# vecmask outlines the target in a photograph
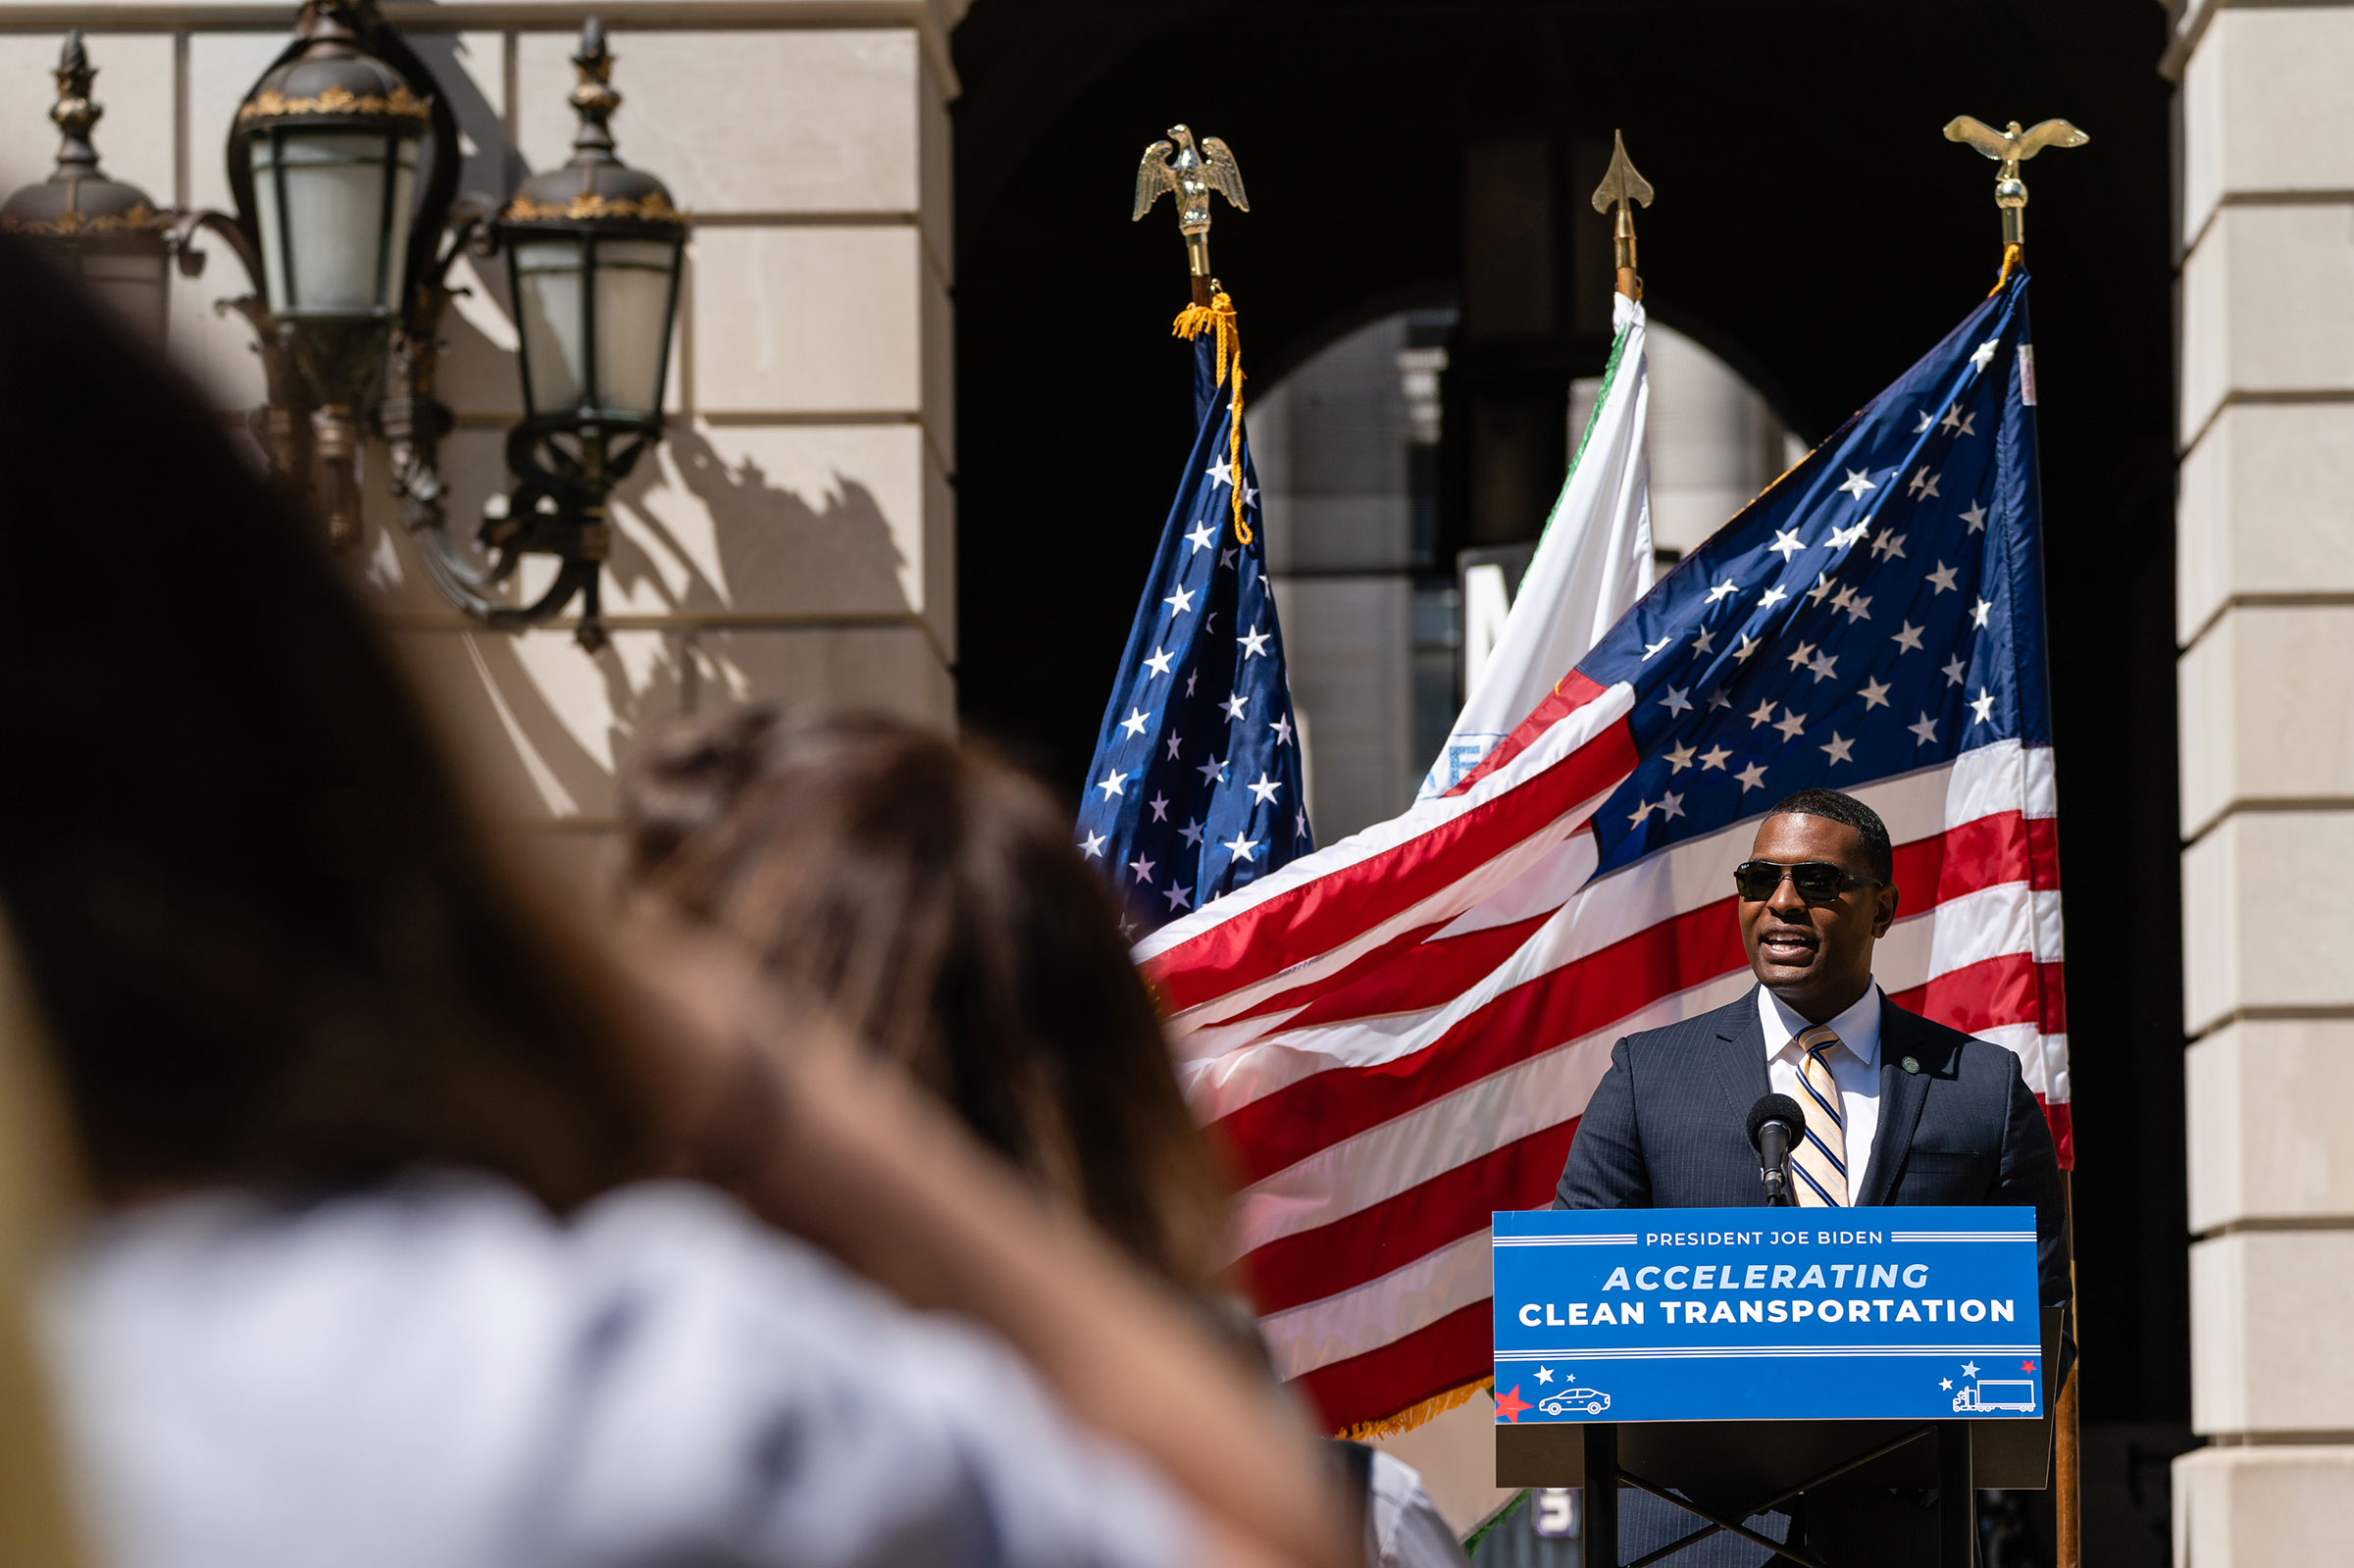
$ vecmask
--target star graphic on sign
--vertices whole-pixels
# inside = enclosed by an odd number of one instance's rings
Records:
[[[1788,663],[1793,670],[1806,666],[1812,663],[1817,651],[1815,644],[1801,642],[1788,658]]]
[[[1731,753],[1720,745],[1712,747],[1710,751],[1700,754],[1699,761],[1704,770],[1712,769],[1722,770]]]
[[[1163,602],[1172,606],[1172,615],[1188,613],[1192,610],[1192,590],[1179,586],[1173,594],[1164,598]]]
[[[1141,735],[1147,726],[1148,718],[1141,708],[1135,708],[1127,719],[1121,721],[1120,727],[1132,735]]]
[[[1141,856],[1138,860],[1131,863],[1129,868],[1135,875],[1136,881],[1140,884],[1149,885],[1156,863]]]
[[[1695,652],[1704,654],[1713,652],[1713,632],[1703,627],[1694,633],[1693,646]]]
[[[1144,662],[1146,666],[1155,678],[1168,675],[1171,657],[1166,651],[1156,647],[1152,655]]]
[[[1198,820],[1189,820],[1188,824],[1180,832],[1180,835],[1189,845],[1200,846],[1203,839],[1203,823]]]
[[[1753,763],[1738,771],[1736,777],[1740,780],[1743,793],[1753,788],[1762,787],[1766,769],[1761,765]]]
[[[1290,744],[1293,738],[1293,729],[1291,721],[1287,713],[1269,723],[1268,727],[1275,734],[1277,747]]]
[[[1777,722],[1773,727],[1784,735],[1785,741],[1794,740],[1804,729],[1804,720],[1789,709],[1785,707],[1783,719]]]
[[[1738,592],[1738,583],[1729,576],[1724,582],[1710,588],[1706,597],[1707,603],[1714,604]]]
[[[1213,784],[1223,783],[1223,773],[1227,763],[1215,757],[1214,752],[1206,762],[1196,770],[1203,776],[1205,784]]]
[[[1972,533],[1982,531],[1987,520],[1987,515],[1982,505],[1974,500],[1971,507],[1959,515],[1968,526],[1968,532]]]
[[[1107,800],[1116,795],[1124,795],[1124,784],[1130,774],[1114,771],[1108,774],[1105,780],[1100,782],[1097,787],[1103,791],[1103,797]]]
[[[1778,583],[1769,587],[1760,598],[1760,608],[1769,608],[1787,598],[1787,591]]]
[[[1509,1391],[1497,1397],[1495,1404],[1495,1413],[1504,1417],[1510,1423],[1516,1425],[1519,1413],[1534,1406],[1519,1397],[1519,1385],[1514,1385]]]
[[[1862,595],[1854,595],[1844,607],[1850,618],[1851,624],[1855,622],[1869,619],[1868,610],[1870,597]]]
[[[1896,533],[1891,530],[1883,530],[1870,545],[1870,553],[1882,559],[1902,558],[1905,553],[1903,549],[1904,536]]]
[[[1225,458],[1221,457],[1214,465],[1205,471],[1205,476],[1219,485],[1231,485],[1233,478],[1233,471]]]
[[[1247,786],[1259,804],[1272,803],[1281,785],[1270,780],[1267,774],[1262,770],[1259,780]]]
[[[1550,1367],[1540,1367],[1536,1374],[1536,1381],[1541,1385],[1552,1383],[1554,1375]]]
[[[1753,729],[1771,723],[1774,704],[1769,699],[1762,702],[1758,709],[1748,715],[1752,723]]]
[[[1846,548],[1866,536],[1873,520],[1868,513],[1853,526],[1844,530],[1834,529],[1826,541],[1827,546],[1834,548]]]
[[[1695,756],[1695,749],[1688,744],[1682,744],[1670,749],[1664,756],[1670,766],[1671,775],[1678,773],[1691,764]]]
[[[1162,895],[1167,902],[1171,912],[1181,908],[1190,908],[1190,893],[1183,884],[1173,882],[1169,887],[1163,891]]]
[[[1196,530],[1185,534],[1184,537],[1193,544],[1195,553],[1215,543],[1217,535],[1204,519],[1197,524]]]
[[[1936,570],[1928,575],[1926,581],[1932,584],[1936,593],[1941,594],[1946,591],[1954,591],[1957,587],[1957,570],[1940,561]]]
[[[1982,628],[1986,626],[1993,607],[1990,600],[1980,597],[1974,602],[1971,612],[1973,623],[1976,627]]]
[[[2034,1362],[2030,1360],[2022,1360],[2021,1371],[2025,1372],[2032,1372],[2036,1370],[2036,1366]]]
[[[1819,747],[1827,753],[1831,764],[1851,762],[1853,741],[1844,739],[1834,731],[1828,742]]]
[[[1974,1362],[1965,1362],[1963,1366],[1964,1375],[1968,1377],[1977,1377],[1979,1369]]]
[[[1236,692],[1221,703],[1229,715],[1230,720],[1242,720],[1249,699],[1246,693]]]
[[[1891,687],[1868,678],[1860,692],[1868,711],[1873,707],[1886,705],[1887,693]]]
[[[1874,482],[1868,480],[1867,471],[1848,470],[1846,481],[1836,488],[1861,500],[1865,492],[1878,487]]]
[[[1671,792],[1664,793],[1659,807],[1663,820],[1670,820],[1683,814],[1683,796]]]
[[[1970,357],[1978,370],[1984,371],[1991,362],[1999,346],[1999,338],[1984,341]]]
[[[1933,744],[1937,742],[1936,725],[1934,720],[1923,711],[1918,722],[1906,728],[1918,735],[1919,744]]]
[[[1982,686],[1978,698],[1970,699],[1968,704],[1973,711],[1973,723],[1991,724],[1991,710],[1995,700],[1986,687]]]
[[[1222,842],[1220,846],[1228,851],[1231,859],[1239,859],[1248,863],[1254,862],[1255,853],[1261,846],[1260,842],[1247,837],[1240,830],[1234,839]]]
[[[1933,408],[1921,410],[1918,416],[1919,421],[1913,433],[1917,435],[1925,433],[1938,422]]]
[[[1087,835],[1085,840],[1080,846],[1086,858],[1100,858],[1106,842],[1104,835],[1091,832]]]
[[[1670,686],[1660,700],[1662,705],[1667,708],[1671,715],[1689,711],[1691,705],[1688,695],[1689,688],[1677,688]]]
[[[1767,548],[1773,552],[1781,554],[1786,563],[1806,547],[1793,530],[1777,530],[1775,538]]]
[[[1953,1388],[1953,1383],[1951,1379],[1940,1379],[1940,1388],[1941,1391],[1950,1391]]]
[[[1920,651],[1922,646],[1921,637],[1924,629],[1906,622],[1892,639],[1900,645],[1900,651]]]
[[[1836,656],[1823,652],[1818,654],[1810,664],[1810,671],[1818,682],[1834,675],[1835,671]]]
[[[1238,643],[1244,650],[1243,656],[1246,662],[1251,658],[1264,655],[1265,645],[1270,638],[1270,634],[1261,632],[1254,624],[1251,632],[1237,638]]]
[[[1960,685],[1964,684],[1967,672],[1963,659],[1958,653],[1941,669],[1948,681],[1949,684]]]
[[[1237,547],[1221,548],[1219,556],[1218,565],[1220,569],[1232,568],[1235,564],[1237,553]]]
[[[1167,740],[1166,749],[1167,760],[1177,760],[1182,742],[1182,736],[1176,733],[1172,733]]]
[[[1157,822],[1165,822],[1168,802],[1164,795],[1157,792],[1155,797],[1147,804],[1153,814],[1153,820]]]
[[[1744,633],[1737,633],[1737,645],[1731,652],[1736,662],[1744,662],[1754,654],[1762,639],[1751,637]]]
[[[1924,463],[1908,485],[1910,493],[1920,499],[1934,498],[1938,496],[1938,478]]]
[[[1647,661],[1672,644],[1675,637],[1671,634],[1663,637],[1654,643],[1646,644],[1643,659],[1646,663]]]

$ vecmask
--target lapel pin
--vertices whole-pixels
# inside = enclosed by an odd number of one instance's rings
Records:
[[[1900,1064],[1905,1073],[1918,1075],[1920,1070],[1919,1061],[1914,1056],[1905,1056]]]

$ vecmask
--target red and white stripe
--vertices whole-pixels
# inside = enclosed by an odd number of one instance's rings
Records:
[[[1235,1214],[1234,1250],[1254,1284],[1277,1369],[1305,1388],[1335,1427],[1377,1419],[1484,1375],[1489,1359],[1489,1213],[1548,1203],[1581,1112],[1618,1037],[1726,1004],[1752,985],[1734,917],[1730,871],[1750,850],[1756,819],[1671,846],[1598,880],[1591,815],[1638,761],[1625,722],[1633,691],[1572,677],[1462,788],[1307,857],[1152,935],[1136,953],[1161,1000],[1188,1098],[1229,1145],[1245,1184]],[[1876,977],[1899,1003],[2018,1052],[2068,1160],[2067,1078],[2053,775],[2049,750],[1998,741],[1945,764],[1853,788],[1888,822],[1905,907],[1875,955]]]

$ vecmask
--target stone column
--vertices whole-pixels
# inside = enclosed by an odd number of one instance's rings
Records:
[[[2188,1122],[2193,1428],[2212,1442],[2175,1463],[2175,1561],[2204,1567],[2342,1560],[2344,1503],[2354,1489],[2354,140],[2345,83],[2354,77],[2354,6],[2247,7],[2191,4],[2171,61],[2180,73],[2181,321],[2178,615]]]
[[[612,643],[593,657],[573,645],[570,621],[516,635],[473,630],[436,596],[393,520],[381,444],[368,453],[369,537],[355,562],[494,814],[584,871],[614,822],[614,769],[637,738],[669,717],[727,700],[792,698],[885,708],[944,727],[954,724],[954,539],[949,103],[955,86],[946,41],[964,0],[753,0],[722,7],[672,0],[473,0],[432,5],[384,4],[450,95],[467,143],[463,188],[502,203],[525,177],[565,161],[573,131],[571,55],[587,15],[606,20],[624,104],[612,123],[623,159],[660,175],[693,224],[672,364],[669,435],[615,496],[617,534],[604,596]],[[106,117],[97,135],[110,172],[185,205],[228,207],[224,151],[235,104],[290,35],[296,5],[171,1],[126,8],[140,29],[88,34]],[[460,422],[442,452],[453,532],[470,535],[486,496],[505,486],[502,436],[522,408],[503,257],[459,268],[472,291],[446,318],[439,388]],[[45,175],[56,136],[42,117],[63,27],[106,25],[90,6],[0,0],[0,168],[7,188]],[[262,390],[243,325],[209,308],[244,285],[234,260],[217,246],[204,278],[176,284],[172,349],[230,411],[257,404]]]

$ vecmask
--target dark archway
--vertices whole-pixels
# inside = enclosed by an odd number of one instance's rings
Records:
[[[1584,204],[1614,126],[1662,195],[1641,225],[1652,305],[1749,376],[1801,432],[1819,436],[1932,342],[1990,285],[1998,257],[1989,163],[1938,137],[1947,117],[2071,117],[2096,139],[2029,167],[2054,668],[2061,752],[2088,1420],[2180,1424],[2187,1416],[2174,649],[2171,90],[2158,74],[2166,13],[2146,0],[1980,0],[1584,3],[1580,0],[1272,0],[1151,9],[1120,0],[978,0],[956,35],[961,681],[964,715],[1073,794],[1184,445],[1189,382],[1166,324],[1186,298],[1180,248],[1165,209],[1132,227],[1125,209],[1138,150],[1178,117],[1234,144],[1255,210],[1217,221],[1212,254],[1243,309],[1247,362],[1263,379],[1384,309],[1462,297],[1468,150],[1510,140],[1548,148],[1556,326],[1474,366],[1491,386],[1550,387],[1599,361],[1590,302],[1608,260],[1608,228]]]

